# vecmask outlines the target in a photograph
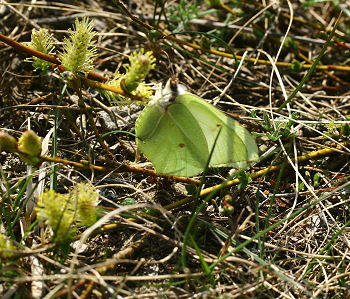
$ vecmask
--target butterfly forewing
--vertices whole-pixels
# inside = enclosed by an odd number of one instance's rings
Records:
[[[205,137],[200,128],[196,120],[184,105],[175,103],[167,107],[163,111],[155,106],[150,106],[146,107],[136,124],[136,135],[138,136],[137,145],[139,149],[154,165],[157,172],[170,175],[187,176],[192,176],[197,174],[202,171],[205,165],[208,154],[208,148]],[[143,122],[149,122],[149,127]]]

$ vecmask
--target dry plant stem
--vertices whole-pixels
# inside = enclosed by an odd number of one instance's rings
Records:
[[[95,124],[95,122],[93,116],[92,116],[90,107],[87,106],[84,101],[82,95],[78,82],[79,78],[74,78],[72,81],[75,90],[79,97],[79,103],[80,109],[81,107],[86,115],[87,115],[89,123],[93,130],[97,139],[103,150],[112,160],[116,160],[115,159],[114,155],[110,152],[108,148],[100,134]]]
[[[51,55],[42,53],[15,41],[0,33],[0,40],[7,44],[13,48],[17,51],[28,55],[37,57],[44,60],[53,63],[52,68],[57,68],[61,73],[65,71],[65,68],[62,66],[60,61],[55,57]],[[81,77],[81,80],[87,85],[94,88],[99,88],[112,91],[126,97],[129,97],[134,100],[142,100],[138,97],[133,95],[126,92],[122,89],[107,85],[102,83],[96,82],[97,81],[107,82],[109,79],[94,72],[88,72],[88,78]]]
[[[12,39],[5,36],[0,33],[0,40],[7,44],[13,48],[17,51],[28,55],[37,57],[44,60],[53,63],[52,68],[57,68],[61,73],[65,71],[65,68],[62,66],[60,61],[55,57],[35,50],[20,43],[19,43]],[[82,77],[81,80],[87,85],[94,88],[99,88],[109,90],[122,95],[123,96],[129,97],[134,100],[140,100],[140,98],[125,92],[123,89],[107,85],[102,83],[96,82],[97,81],[107,82],[109,79],[94,72],[88,72],[87,78]]]
[[[207,274],[202,271],[199,272],[182,274],[162,274],[155,276],[146,275],[144,276],[131,276],[129,277],[113,275],[114,276],[104,276],[103,279],[111,281],[120,282],[127,280],[128,281],[140,282],[141,281],[154,281],[163,279],[186,278],[193,278],[206,276]],[[88,275],[75,274],[71,275],[72,274],[59,274],[61,275],[54,274],[51,275],[46,275],[38,276],[40,275],[31,276],[27,276],[7,277],[1,277],[2,281],[14,283],[21,283],[28,282],[32,281],[55,280],[59,279],[66,280],[70,278],[75,279],[80,279]],[[89,279],[91,277],[97,281],[94,276],[90,276],[86,278]],[[219,274],[219,271],[213,271],[214,274]],[[244,260],[241,261],[244,262]]]
[[[338,42],[340,41],[334,39],[334,43],[338,45],[340,48],[344,48],[346,50],[350,50],[350,46],[349,46],[342,42]]]
[[[310,22],[302,18],[297,16],[293,16],[293,21],[309,26],[317,30],[322,31],[331,32],[333,28],[326,27],[320,24]],[[338,30],[335,32],[335,36],[345,40],[345,41],[350,42],[350,38],[344,33]],[[289,20],[291,17],[288,13],[281,12],[280,15],[284,18]],[[261,7],[264,7],[264,5],[258,1],[254,1],[254,5]],[[276,13],[275,9],[271,7],[270,9],[269,7],[269,11],[273,11],[271,12]],[[248,1],[244,1],[242,2],[246,2]]]
[[[240,60],[242,59],[242,56],[236,55],[235,56],[229,53],[211,49],[207,49],[200,46],[177,38],[171,35],[168,35],[164,32],[157,30],[162,34],[162,38],[168,40],[173,41],[177,43],[182,45],[187,46],[193,49],[203,51],[201,52],[210,53],[219,56]],[[155,28],[139,19],[131,14],[125,6],[119,0],[115,0],[127,16],[135,22],[143,27],[148,30],[155,30]],[[334,70],[350,72],[350,67],[346,66],[326,65],[318,65],[314,68],[321,70]],[[265,60],[245,57],[244,61],[256,64],[267,65],[271,65],[271,62],[269,60]],[[293,63],[283,62],[275,62],[275,65],[281,67],[290,67]],[[303,69],[310,69],[314,64],[304,64],[300,66]]]
[[[87,279],[82,279],[76,283],[69,288],[70,289],[65,289],[57,293],[56,292],[55,298],[59,298],[63,296],[68,294],[68,293],[73,291],[82,286],[86,283]]]
[[[119,261],[124,259],[131,258],[137,250],[139,250],[143,244],[143,242],[139,241],[140,242],[136,242],[131,246],[117,253],[113,259],[110,259],[110,262],[105,266],[99,267],[95,269],[99,274],[103,275],[103,273],[110,269],[115,268]],[[72,291],[82,286],[88,282],[88,283],[84,291],[81,293],[80,298],[88,298],[93,288],[96,283],[94,280],[90,280],[86,278],[83,278],[75,284],[70,288],[67,288],[63,290],[56,294],[56,298],[66,295],[67,293]],[[91,275],[92,278],[96,275]]]
[[[114,255],[112,259],[109,260],[109,263],[104,266],[95,269],[101,274],[106,271],[115,267],[119,262],[121,260],[132,257],[136,251],[141,249],[144,242],[143,240],[139,240],[132,245]],[[94,286],[96,281],[90,280],[86,288],[82,294],[81,293],[81,298],[88,298],[88,296],[92,290],[93,286]],[[104,232],[114,230],[119,227],[119,223],[115,223],[113,224],[108,224],[103,226]],[[79,287],[80,286],[85,282],[89,280],[85,278],[78,283]],[[180,244],[175,243],[173,240],[168,238],[168,241],[170,241],[176,245],[180,246]],[[66,289],[59,294],[64,294],[68,291]],[[133,222],[137,220],[134,219],[128,219]],[[125,284],[125,281],[121,281],[121,285]],[[103,231],[99,230],[95,233],[100,233]],[[75,239],[79,239],[77,235]],[[118,286],[121,290],[122,286]],[[149,233],[153,232],[150,229]],[[133,276],[133,273],[129,274]]]
[[[101,274],[106,271],[115,267],[116,264],[120,263],[120,261],[129,257],[129,258],[134,255],[135,251],[139,250],[142,246],[144,241],[140,240],[131,246],[119,252],[113,256],[113,258],[109,260],[108,265],[106,262],[106,265],[95,269]],[[95,285],[95,281],[91,280],[90,281],[86,288],[84,292],[82,293],[81,298],[87,298],[88,295],[91,291],[94,285]],[[113,224],[109,224],[104,226],[105,231],[114,230],[119,226],[118,222]],[[89,279],[85,278],[80,281],[80,282],[76,284],[80,286],[84,284],[83,282],[89,281],[87,280]],[[181,244],[177,244],[176,242],[171,239],[167,238],[169,242],[170,241],[176,245],[181,246]],[[66,294],[67,290],[65,290],[59,293],[62,295]],[[131,221],[135,221],[133,218]],[[123,284],[124,282],[125,281],[120,282]],[[152,230],[149,231],[152,232]],[[91,277],[93,277],[92,274]],[[99,233],[101,232],[100,230]]]
[[[82,133],[76,124],[69,110],[63,108],[62,110],[70,126],[74,133],[75,133],[79,136],[80,140],[84,140]]]
[[[158,174],[154,171],[146,169],[140,168],[135,167],[127,165],[120,165],[112,167],[99,166],[89,163],[81,163],[73,161],[63,159],[58,157],[40,156],[43,161],[52,162],[58,163],[71,166],[82,169],[89,169],[98,171],[103,172],[112,172],[118,173],[125,172],[129,172],[148,175],[154,177],[163,177],[171,181],[175,181],[180,182],[191,184],[200,184],[199,180],[192,179],[192,178],[173,176],[162,175]]]
[[[80,297],[81,299],[85,299],[86,298],[90,295],[92,291],[94,286],[95,286],[95,282],[94,281],[90,281],[87,285],[85,289],[85,290],[82,291]],[[87,282],[84,278],[82,281],[83,282]]]
[[[113,160],[115,160],[115,156],[109,151],[108,147],[101,136],[95,124],[94,119],[91,113],[87,108],[85,104],[84,103],[85,107],[83,108],[85,113],[88,117],[89,122],[95,134],[95,136],[100,144],[104,152]]]
[[[333,74],[329,71],[327,70],[323,70],[328,76],[338,82],[343,85],[347,85],[349,84],[337,76]],[[294,51],[293,51],[294,53],[307,62],[313,64],[313,61],[309,59],[303,54],[299,52],[300,53],[298,53]]]
[[[300,90],[301,88],[310,77],[315,69],[316,69],[323,56],[331,42],[332,38],[333,37],[342,15],[341,11],[336,20],[332,30],[327,39],[321,50],[315,60],[315,61],[312,66],[308,71],[294,90],[283,103],[278,107],[277,112],[281,111],[284,108],[292,101],[295,96]]]
[[[291,48],[292,52],[296,55],[310,64],[313,64],[313,61],[309,59],[303,54],[299,51],[297,51]],[[335,80],[339,82],[343,85],[346,85],[349,84],[338,77],[331,73],[327,70],[323,70],[328,76]],[[252,23],[252,26],[263,34],[266,32],[258,25],[259,24],[254,23]],[[268,38],[272,41],[277,45],[281,44],[280,43],[280,40],[272,36],[268,35]],[[236,14],[230,9],[230,8],[223,4],[221,4],[221,7],[225,10],[234,15]]]
[[[121,88],[119,88],[102,83],[98,82],[85,78],[81,78],[82,82],[83,82],[90,87],[98,89],[97,88],[108,90],[119,94],[123,96],[131,98],[133,100],[138,101],[142,100],[140,98],[125,91]]]
[[[18,51],[53,63],[53,67],[57,67],[60,72],[64,72],[65,68],[60,64],[61,62],[54,56],[42,53],[15,41],[12,39],[0,34],[0,40],[9,45]],[[243,56],[235,55],[228,53],[211,49],[206,49],[198,45],[184,41],[160,31],[164,39],[170,40],[175,42],[192,48],[193,49],[198,50],[220,56],[234,59],[241,60]],[[81,77],[82,81],[87,85],[94,88],[99,88],[109,90],[130,98],[137,100],[140,98],[129,94],[120,88],[115,88],[102,83],[100,83]],[[350,72],[350,67],[346,66],[328,65],[318,65],[314,68],[321,70],[334,70]],[[146,28],[148,30],[153,30],[154,28],[131,15],[125,7],[118,1],[117,1],[124,11],[132,20]],[[88,72],[87,77],[94,80],[105,82],[109,80],[109,79],[94,72]],[[245,57],[245,62],[255,63],[263,65],[271,65],[270,60],[265,60]],[[289,67],[293,64],[285,62],[275,62],[276,66],[285,67]],[[303,69],[310,69],[314,64],[304,64],[300,66]]]
[[[240,60],[242,59],[242,56],[237,55],[233,56],[232,54],[215,50],[202,48],[201,46],[190,43],[168,35],[168,36],[163,37],[166,39],[177,42],[177,43],[188,46],[194,49],[199,50],[210,53],[220,56]],[[316,69],[323,70],[334,70],[350,72],[350,67],[345,66],[329,65],[318,65],[314,68]],[[271,65],[271,62],[268,60],[257,59],[253,58],[245,57],[244,61],[246,62],[255,63],[263,65]],[[293,64],[292,63],[284,62],[276,62],[275,65],[281,67],[289,67]],[[303,69],[309,69],[314,65],[312,64],[304,64],[300,66]]]
[[[59,71],[62,72],[66,69],[59,63],[61,63],[58,59],[51,55],[45,54],[37,51],[31,48],[25,46],[17,42],[12,39],[0,34],[0,40],[9,45],[18,51],[50,62],[58,66]],[[224,52],[211,49],[206,49],[198,45],[184,41],[160,31],[164,39],[170,40],[175,42],[192,48],[193,49],[198,50],[220,56],[240,60],[242,59],[242,56],[235,55],[235,58],[232,54]],[[142,26],[148,30],[154,30],[153,27],[143,22],[134,16],[132,16],[120,1],[116,1],[120,6],[125,13],[134,21]],[[346,66],[328,65],[317,65],[315,69],[324,70],[334,70],[350,72],[350,67]],[[245,62],[255,63],[263,65],[271,65],[270,60],[265,60],[245,57]],[[88,72],[88,78],[99,81],[107,82],[109,79],[94,72]],[[106,88],[106,85],[94,86],[100,88],[101,88],[113,91],[118,93],[122,91],[121,95],[130,97],[130,95],[125,93],[122,89],[114,89]],[[293,64],[285,62],[275,62],[276,66],[285,67],[289,67]],[[300,66],[303,69],[310,69],[312,66],[312,64],[304,64]],[[86,85],[92,84],[91,87],[94,87],[92,82],[85,80]]]
[[[322,25],[306,21],[306,20],[299,17],[294,16],[293,19],[295,21],[309,26],[315,29],[322,31],[331,32],[332,30],[332,28],[325,27]],[[348,42],[350,42],[350,38],[345,34],[342,31],[340,35],[338,32],[335,32],[335,36],[339,38],[343,39]],[[282,12],[281,15],[283,17],[287,19],[290,19],[290,15]]]
[[[58,59],[51,55],[42,53],[24,45],[0,33],[0,40],[10,46],[17,51],[31,56],[35,56],[39,58],[52,63],[53,64],[60,65],[61,63]]]
[[[60,72],[64,72],[65,68],[61,65],[61,61],[60,61],[55,57],[54,56],[37,51],[20,43],[19,43],[12,39],[0,33],[0,40],[13,48],[17,51],[26,54],[30,56],[34,56],[44,60],[52,63],[54,68],[54,66],[58,66]],[[88,72],[88,78],[90,78],[94,80],[105,82],[109,80],[109,79],[94,72]]]
[[[67,160],[57,157],[39,156],[43,161],[59,163],[83,169],[91,169],[102,172],[109,172],[113,171],[117,173],[126,172],[130,172],[135,173],[144,174],[155,177],[163,177],[168,179],[172,181],[176,181],[186,183],[195,184],[199,184],[199,181],[191,178],[172,176],[161,175],[151,170],[134,167],[126,165],[120,165],[112,167],[99,166],[89,163],[81,163]],[[304,162],[310,160],[319,158],[325,156],[330,155],[339,151],[338,149],[334,148],[327,148],[321,150],[315,151],[299,157],[297,159],[298,162]],[[223,185],[218,185],[208,188],[202,190],[199,196],[204,196],[215,190],[219,188],[228,187],[238,184],[240,180],[236,179],[234,180],[228,181]],[[281,165],[276,165],[261,170],[250,175],[253,180],[269,172],[276,171],[280,169]],[[175,208],[183,204],[191,202],[194,198],[190,197],[168,205],[163,208],[170,210]],[[348,142],[344,142],[339,145],[343,147],[348,147]],[[294,159],[290,160],[294,162]]]
[[[321,157],[330,155],[338,152],[338,149],[330,148],[320,150],[311,152],[305,155],[297,157],[297,161],[300,163],[310,160],[317,159]],[[236,185],[240,183],[239,179],[234,179],[215,186],[204,189],[201,191],[199,196],[201,197],[205,196],[218,189],[222,189]],[[255,179],[264,175],[271,172],[278,171],[282,167],[282,163],[278,165],[274,165],[251,174],[251,179]],[[171,210],[187,204],[193,201],[195,197],[191,196],[175,202],[165,206],[163,208],[167,210]],[[341,146],[346,147],[349,145],[349,142],[340,143]],[[296,159],[291,159],[292,163]],[[287,162],[287,166],[291,163]]]
[[[114,223],[110,224],[106,224],[101,227],[93,232],[91,235],[91,237],[113,231],[120,227],[122,225],[119,223]],[[79,234],[73,237],[73,241],[76,241],[80,239],[81,237],[81,233],[79,233]]]

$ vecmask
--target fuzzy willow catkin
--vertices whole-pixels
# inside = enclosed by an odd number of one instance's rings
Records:
[[[61,60],[62,65],[64,66],[66,70],[75,73],[83,72],[91,70],[93,67],[93,59],[96,54],[96,49],[94,46],[95,42],[93,39],[97,33],[93,30],[94,28],[94,22],[85,16],[82,20],[76,19],[72,30],[68,30],[70,34],[70,39],[65,38],[63,45],[63,52]]]

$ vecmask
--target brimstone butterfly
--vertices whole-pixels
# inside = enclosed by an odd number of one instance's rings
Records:
[[[237,122],[202,99],[190,93],[177,94],[171,90],[170,79],[164,89],[158,90],[137,120],[135,126],[137,147],[153,164],[158,173],[169,175],[184,176],[194,176],[204,171],[216,138],[220,131],[209,165],[213,167],[225,167],[246,168],[247,162],[258,160],[258,148],[251,134]]]

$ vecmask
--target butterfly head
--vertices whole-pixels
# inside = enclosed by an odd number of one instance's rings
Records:
[[[176,97],[185,93],[186,93],[186,89],[184,85],[180,84],[178,84],[175,80],[169,79],[165,85],[164,88],[158,88],[155,93],[155,94],[150,102],[150,105],[155,104],[162,107],[163,109],[174,102]]]

